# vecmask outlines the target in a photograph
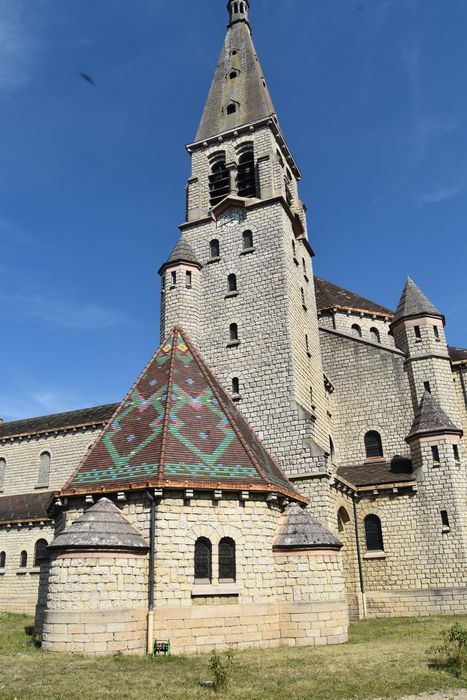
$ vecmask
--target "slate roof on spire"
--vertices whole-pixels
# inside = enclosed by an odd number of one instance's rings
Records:
[[[49,546],[50,549],[103,549],[107,550],[118,549],[138,550],[143,551],[148,549],[148,545],[140,533],[114,504],[108,498],[101,498],[98,502],[86,511],[78,520],[74,521],[70,527],[57,535]]]
[[[237,21],[230,23],[196,137],[196,141],[203,141],[230,130],[238,128],[243,125],[259,121],[275,115],[275,111],[252,40],[250,27],[247,21]],[[234,102],[237,110],[232,114],[227,114],[227,106]],[[229,77],[231,73],[237,75],[233,80]]]
[[[416,410],[412,427],[406,439],[409,440],[414,437],[429,434],[452,433],[462,434],[462,430],[456,426],[429,392],[425,391],[418,408]]]
[[[444,318],[440,312],[409,276],[403,291],[398,307],[394,316],[393,323],[394,324],[403,319],[414,317],[429,315]]]
[[[308,509],[304,509],[298,504],[294,503],[289,506],[284,513],[279,523],[277,532],[274,541],[274,547],[286,549],[299,548],[332,548],[339,549],[343,546],[339,539],[332,534],[328,529],[312,517]]]
[[[181,329],[175,328],[167,340],[163,342],[115,413],[107,426],[63,490],[62,494],[87,493],[149,487],[273,491],[282,493],[296,500],[306,502],[305,498],[297,492],[266,450],[229,397],[212,374]]]

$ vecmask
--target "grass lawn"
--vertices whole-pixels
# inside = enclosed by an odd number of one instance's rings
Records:
[[[349,644],[330,647],[239,651],[234,653],[234,670],[227,692],[217,694],[200,684],[213,678],[208,668],[209,656],[160,658],[156,660],[140,657],[87,658],[80,656],[48,654],[34,647],[23,629],[33,622],[29,616],[0,613],[0,699],[33,700],[121,698],[165,700],[193,700],[217,697],[221,698],[251,700],[351,700],[380,697],[397,698],[403,695],[452,688],[467,688],[467,680],[458,679],[447,672],[430,668],[427,662],[426,649],[439,642],[440,631],[457,621],[467,626],[467,616],[452,618],[442,617],[367,621],[352,625]]]

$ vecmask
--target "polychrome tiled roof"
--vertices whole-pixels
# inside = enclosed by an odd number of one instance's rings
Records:
[[[150,361],[78,469],[64,489],[63,493],[110,491],[126,488],[143,488],[150,486],[173,488],[209,488],[269,491],[279,491],[301,501],[306,501],[292,486],[203,361],[183,332],[176,327]]]

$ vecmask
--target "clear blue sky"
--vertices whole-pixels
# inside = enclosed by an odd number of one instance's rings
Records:
[[[120,400],[159,341],[159,280],[155,272],[174,245],[184,213],[184,188],[190,165],[183,145],[193,140],[225,32],[227,0],[0,0],[0,416],[11,419]],[[252,0],[254,39],[286,137],[303,173],[301,194],[310,212],[310,240],[316,252],[315,273],[391,307],[396,305],[408,272],[446,315],[450,344],[467,347],[466,261],[467,257],[467,41],[467,2],[463,0]],[[82,80],[79,71],[92,74],[96,88]]]

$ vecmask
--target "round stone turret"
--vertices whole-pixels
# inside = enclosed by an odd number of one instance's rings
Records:
[[[182,326],[193,340],[197,342],[199,330],[201,324],[200,319],[201,273],[202,265],[198,262],[191,246],[183,235],[177,243],[168,260],[159,270],[162,279],[161,300],[161,338],[166,337],[171,328],[177,325]]]

